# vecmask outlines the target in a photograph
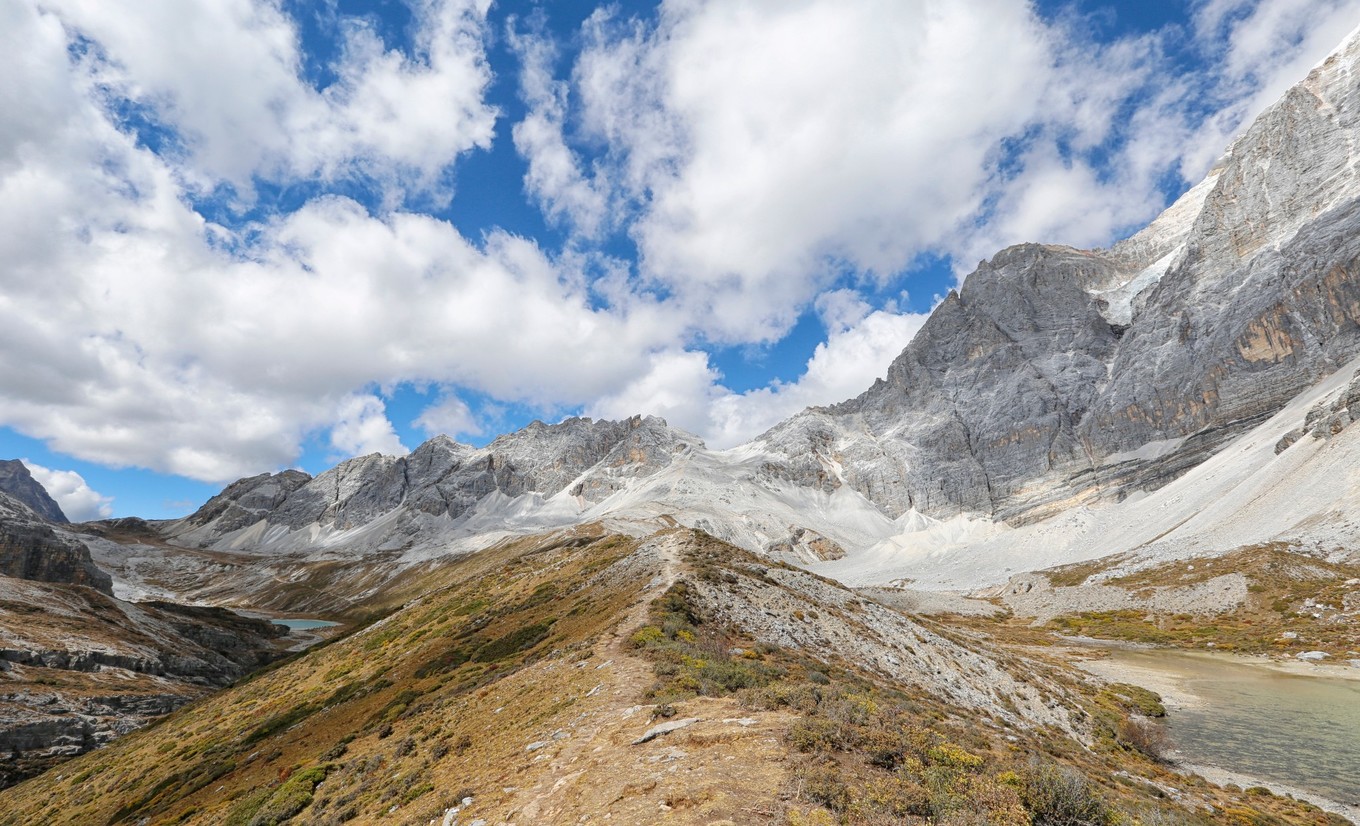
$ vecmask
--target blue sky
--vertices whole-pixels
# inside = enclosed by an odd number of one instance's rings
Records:
[[[881,375],[940,298],[983,257],[1020,240],[1103,246],[1138,229],[1202,175],[1236,132],[1360,23],[1360,0],[1201,0],[1194,2],[843,0],[641,3],[332,0],[328,3],[149,0],[130,8],[61,0],[23,0],[0,11],[0,72],[22,80],[0,96],[0,348],[0,456],[27,458],[74,515],[181,516],[238,476],[295,466],[316,473],[353,454],[408,451],[437,431],[478,445],[534,419],[655,413],[723,448],[744,441],[805,406],[848,399]]]

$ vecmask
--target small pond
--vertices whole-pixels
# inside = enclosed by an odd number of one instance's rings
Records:
[[[1229,656],[1180,652],[1115,649],[1108,661],[1123,670],[1118,679],[1138,683],[1166,695],[1169,712],[1165,725],[1182,761],[1217,767],[1309,791],[1343,803],[1360,802],[1360,680],[1324,675],[1294,674]],[[1113,677],[1097,664],[1092,670]]]
[[[336,626],[340,623],[316,619],[281,619],[275,618],[270,620],[273,624],[286,626],[290,631],[297,630],[309,630]]]

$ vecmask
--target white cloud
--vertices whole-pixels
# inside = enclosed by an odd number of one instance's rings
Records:
[[[444,221],[400,210],[377,218],[346,198],[322,198],[256,228],[226,251],[213,242],[222,232],[189,208],[174,169],[113,126],[83,66],[69,63],[66,34],[55,18],[24,6],[2,7],[0,70],[30,82],[4,85],[4,111],[23,118],[0,117],[0,142],[0,254],[7,263],[0,273],[0,344],[7,358],[0,360],[0,420],[70,455],[115,466],[137,465],[216,482],[293,463],[305,435],[345,423],[337,450],[396,450],[395,442],[336,413],[357,388],[414,380],[475,387],[502,399],[553,405],[581,404],[623,384],[646,365],[649,352],[676,340],[681,325],[653,301],[625,297],[608,309],[596,308],[580,275],[548,257],[531,241],[497,232],[475,246]]]
[[[834,404],[857,396],[886,374],[889,365],[902,351],[925,322],[928,314],[900,313],[888,309],[871,312],[851,326],[831,330],[826,341],[817,346],[803,373],[794,383],[780,383],[739,394],[727,393],[715,399],[709,432],[715,444],[724,447],[732,446],[764,431],[807,407]]]
[[[74,523],[108,518],[113,515],[113,497],[103,495],[89,487],[84,478],[75,471],[50,469],[23,458],[22,463],[27,467],[36,481],[43,486],[60,507],[63,513]]]
[[[411,5],[417,21],[411,54],[387,46],[363,18],[345,18],[342,56],[333,68],[339,80],[322,90],[315,89],[301,77],[302,58],[296,26],[276,3],[256,0],[151,0],[120,6],[94,0],[37,0],[39,9],[53,13],[71,32],[97,44],[86,64],[104,90],[148,108],[180,135],[186,156],[175,170],[196,186],[211,190],[220,180],[249,195],[252,175],[274,180],[317,177],[332,179],[361,174],[375,176],[393,187],[438,188],[440,174],[462,151],[489,146],[496,112],[482,98],[490,77],[481,40],[488,0],[422,0]]]
[[[343,400],[338,407],[335,422],[330,429],[330,443],[337,453],[336,458],[347,458],[375,453],[398,456],[405,455],[410,452],[400,441],[391,422],[386,416],[385,405],[381,399],[372,395],[354,395]]]
[[[899,355],[926,320],[927,314],[899,313],[890,309],[873,311],[850,291],[838,291],[822,304],[823,317],[832,319],[827,341],[818,345],[798,380],[736,394],[723,386],[719,372],[709,364],[706,353],[694,351],[672,351],[655,354],[647,370],[623,389],[592,404],[587,411],[593,416],[619,418],[641,410],[663,416],[672,424],[701,435],[711,447],[729,448],[762,432],[807,407],[835,404],[860,394],[885,373],[891,361]]]
[[[576,231],[587,237],[595,237],[608,223],[607,182],[599,172],[593,179],[586,178],[581,170],[581,158],[567,146],[563,132],[569,85],[552,77],[551,64],[556,55],[552,41],[544,36],[517,32],[512,29],[509,36],[511,45],[521,60],[520,75],[521,96],[529,106],[529,113],[512,128],[513,143],[529,165],[524,180],[525,190],[536,200],[547,217],[555,221],[572,224]]]
[[[484,431],[476,416],[463,400],[454,395],[446,395],[433,404],[424,409],[414,423],[430,436],[441,434],[454,435],[481,435]]]
[[[711,429],[711,412],[714,394],[721,392],[718,372],[708,364],[707,353],[677,349],[653,353],[645,369],[620,389],[592,402],[586,410],[588,416],[610,419],[620,419],[639,412],[661,416],[673,425],[706,437]]]
[[[1167,43],[1182,34],[1164,31],[1099,44],[1074,19],[1044,20],[1023,0],[985,0],[964,4],[935,0],[811,0],[794,4],[760,0],[680,0],[663,3],[654,25],[598,11],[582,29],[587,45],[569,74],[579,106],[577,134],[564,130],[563,91],[538,60],[525,91],[533,112],[524,126],[542,139],[519,145],[533,167],[553,170],[528,180],[550,215],[576,215],[589,226],[599,198],[607,197],[614,212],[635,210],[631,233],[641,248],[643,276],[671,293],[676,308],[709,341],[743,342],[779,339],[807,305],[844,269],[895,278],[923,252],[945,252],[969,263],[1021,240],[1103,246],[1150,220],[1165,203],[1162,181],[1180,169],[1193,184],[1244,123],[1301,76],[1356,21],[1360,0],[1300,4],[1289,0],[1213,0],[1200,6],[1192,44],[1208,61],[1193,77],[1171,74]],[[604,145],[588,169],[571,148]],[[591,208],[582,205],[581,191],[592,193]]]
[[[644,275],[664,285],[698,328],[711,338],[728,341],[774,340],[844,265],[889,277],[976,212],[989,158],[998,140],[1021,129],[1034,113],[1051,60],[1043,27],[1025,2],[994,0],[970,4],[865,0],[857,3],[694,2],[665,4],[655,31],[597,14],[586,29],[590,42],[572,74],[581,100],[584,137],[607,142],[610,179],[643,208],[632,233],[642,248]]]

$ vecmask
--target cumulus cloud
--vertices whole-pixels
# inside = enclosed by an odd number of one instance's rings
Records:
[[[78,472],[66,470],[53,470],[26,459],[22,461],[37,482],[42,485],[57,503],[67,518],[74,522],[80,522],[110,518],[113,514],[113,497],[101,494],[90,487]]]
[[[516,148],[529,164],[524,181],[526,190],[550,219],[571,225],[575,231],[587,237],[595,237],[607,224],[608,195],[609,185],[602,172],[590,179],[583,174],[581,158],[567,145],[564,133],[569,84],[553,77],[551,65],[557,54],[553,42],[541,34],[526,34],[515,31],[513,19],[509,42],[521,60],[519,79],[522,98],[528,106],[527,115],[513,126],[512,135]]]
[[[670,423],[703,436],[710,447],[729,448],[764,431],[807,407],[838,403],[858,395],[885,374],[888,366],[923,325],[928,314],[900,313],[891,309],[870,311],[868,306],[851,291],[838,291],[820,305],[824,319],[828,319],[828,340],[818,345],[800,377],[792,382],[775,382],[768,386],[737,394],[722,385],[722,375],[709,363],[706,353],[694,351],[671,351],[654,354],[648,369],[619,392],[598,400],[588,408],[591,415],[616,419],[641,409],[665,417]]]
[[[409,453],[408,449],[402,444],[386,414],[385,405],[381,399],[373,395],[356,395],[344,399],[338,407],[335,422],[330,431],[330,443],[336,452],[336,458],[347,458],[375,453],[400,456]]]
[[[855,3],[666,3],[654,30],[598,12],[586,28],[589,44],[572,73],[582,100],[582,134],[607,143],[610,179],[640,206],[632,234],[641,247],[643,274],[665,286],[707,336],[724,341],[772,340],[781,336],[805,305],[845,267],[890,277],[977,210],[989,154],[1000,139],[1022,128],[1037,106],[1050,60],[1043,28],[1026,3],[996,0],[975,4],[870,1]]]
[[[466,402],[454,395],[446,395],[425,409],[413,423],[431,437],[439,434],[476,436],[484,434],[484,430],[477,418]]]
[[[1352,26],[1360,9],[1356,0],[1301,4],[1283,0],[1213,0],[1200,6],[1192,32],[1163,31],[1106,42],[1096,42],[1077,18],[1043,19],[1023,0],[986,0],[965,4],[934,0],[815,0],[794,4],[756,0],[664,2],[654,23],[600,10],[583,27],[586,46],[569,73],[579,104],[576,133],[563,130],[562,94],[525,93],[533,111],[525,126],[552,139],[519,144],[531,167],[555,170],[553,175],[530,175],[525,184],[552,215],[574,215],[591,227],[599,197],[635,215],[629,230],[641,249],[641,274],[674,295],[676,307],[711,341],[742,342],[778,339],[817,295],[847,269],[887,280],[902,276],[922,252],[953,254],[962,268],[1008,244],[1033,240],[1082,246],[1105,245],[1149,220],[1165,205],[1164,180],[1179,171],[1193,184],[1243,124],[1294,82]],[[1206,62],[1193,78],[1171,72],[1168,42],[1185,36]],[[605,147],[588,168],[570,151],[573,136],[581,147],[595,142]],[[549,88],[539,61],[532,89]]]
[[[531,241],[497,231],[475,246],[445,221],[403,210],[375,216],[349,198],[326,197],[252,227],[247,237],[209,223],[189,206],[174,168],[112,122],[85,63],[72,63],[61,19],[27,6],[5,5],[0,69],[33,82],[6,85],[5,112],[23,113],[23,126],[0,130],[0,212],[5,302],[0,302],[0,377],[8,390],[0,400],[0,420],[69,454],[113,465],[139,465],[215,482],[293,462],[307,433],[338,427],[337,450],[397,449],[391,440],[360,438],[337,412],[356,388],[418,380],[479,387],[494,396],[545,404],[581,404],[640,371],[652,349],[675,338],[678,325],[645,299],[609,309],[595,307],[585,285]]]
[[[334,83],[318,90],[301,77],[302,57],[296,25],[275,3],[246,0],[150,0],[120,7],[94,0],[40,0],[39,6],[88,46],[85,67],[104,93],[150,110],[161,124],[175,130],[183,155],[176,171],[197,186],[211,189],[221,180],[248,194],[255,175],[269,180],[366,174],[390,183],[427,189],[439,183],[440,173],[464,150],[489,146],[496,112],[483,99],[491,77],[483,49],[483,27],[489,0],[424,0],[411,5],[416,18],[414,47],[409,53],[388,47],[363,17],[342,19],[343,43]]]

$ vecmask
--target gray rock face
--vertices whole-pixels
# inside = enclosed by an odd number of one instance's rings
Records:
[[[50,522],[66,525],[69,521],[56,502],[42,485],[35,480],[26,466],[20,460],[0,460],[0,492],[8,494],[34,511],[38,516]]]
[[[287,470],[277,474],[263,474],[238,480],[212,498],[187,519],[190,524],[200,526],[215,522],[224,531],[234,530],[252,524],[281,505],[290,494],[311,480],[311,475],[295,470]]]
[[[108,594],[112,593],[112,578],[95,565],[86,546],[73,538],[59,534],[41,517],[24,504],[4,493],[0,493],[0,575],[22,579],[87,586]]]
[[[584,502],[597,502],[623,487],[630,478],[648,475],[668,465],[676,454],[702,443],[690,435],[669,427],[661,418],[640,416],[619,422],[572,418],[553,426],[536,421],[479,449],[438,435],[404,458],[375,454],[348,460],[312,479],[295,471],[244,479],[234,483],[188,519],[166,526],[167,534],[208,546],[227,535],[260,522],[295,530],[316,524],[348,531],[400,510],[403,517],[439,517],[456,520],[493,492],[513,498],[530,492],[548,496],[567,490]]]
[[[1027,245],[1009,249],[984,264],[938,307],[916,338],[891,366],[886,377],[859,398],[834,407],[807,411],[760,437],[770,451],[790,457],[785,466],[792,478],[823,486],[836,483],[817,474],[825,462],[840,465],[846,482],[895,517],[911,509],[933,514],[1003,511],[1033,494],[1027,489],[1035,477],[1054,471],[1091,468],[1091,460],[1076,432],[1105,376],[1121,333],[1106,320],[1086,285],[1107,280],[1116,266],[1098,254],[1057,247]]]
[[[67,697],[56,692],[49,694],[29,694],[16,698],[21,705],[0,711],[0,753],[8,758],[0,763],[0,790],[41,773],[63,761],[106,744],[117,737],[139,728],[185,704],[191,697],[171,694],[120,696]]]

